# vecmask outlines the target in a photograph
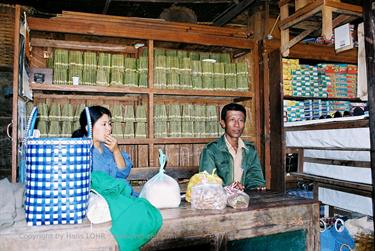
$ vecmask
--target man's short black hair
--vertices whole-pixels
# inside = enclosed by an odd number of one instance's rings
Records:
[[[225,122],[226,116],[228,111],[239,111],[243,113],[246,121],[246,109],[240,104],[235,103],[231,103],[224,106],[221,111],[221,120],[224,120]]]

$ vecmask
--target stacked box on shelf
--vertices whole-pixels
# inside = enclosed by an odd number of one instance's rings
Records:
[[[283,57],[282,61],[283,67],[282,66],[283,72],[283,85],[284,95],[292,95],[292,72],[298,69],[299,69],[299,60],[297,59],[284,59]]]
[[[350,101],[330,101],[329,106],[329,110],[332,114],[337,111],[341,112],[342,114],[345,111],[350,111],[351,105]]]
[[[304,102],[302,101],[296,101],[284,100],[284,112],[286,112],[288,122],[301,121],[305,120]]]
[[[304,102],[304,114],[305,120],[312,120],[313,118],[313,109],[312,105],[313,103],[311,99],[307,100],[302,101]]]
[[[322,114],[321,109],[321,100],[319,99],[317,99],[312,101],[312,117],[313,115],[312,119],[319,119]]]

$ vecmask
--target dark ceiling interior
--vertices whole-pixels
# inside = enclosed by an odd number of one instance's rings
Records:
[[[271,9],[278,11],[278,1],[268,0],[200,0],[196,1],[186,0],[132,0],[128,1],[122,0],[33,0],[0,0],[0,3],[16,3],[27,6],[34,7],[36,15],[51,15],[62,12],[62,10],[69,11],[75,11],[122,16],[150,18],[163,18],[172,21],[191,22],[208,23],[212,23],[220,26],[229,23],[246,24],[246,20],[249,12],[253,11],[269,2]]]

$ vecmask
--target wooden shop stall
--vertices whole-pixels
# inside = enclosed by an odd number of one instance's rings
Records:
[[[185,190],[188,179],[198,171],[199,157],[204,145],[223,134],[218,122],[221,107],[230,102],[239,102],[245,106],[249,115],[243,139],[253,142],[260,156],[268,191],[260,193],[250,193],[250,206],[245,209],[227,209],[202,212],[192,209],[187,202],[174,209],[162,209],[163,225],[157,236],[145,246],[143,250],[176,249],[188,246],[200,246],[210,250],[227,249],[238,250],[249,243],[260,248],[271,240],[284,239],[284,244],[297,250],[319,250],[319,204],[317,191],[322,188],[350,190],[368,197],[374,196],[372,182],[343,180],[338,177],[322,177],[303,172],[309,164],[339,165],[334,159],[308,156],[302,154],[308,150],[341,150],[336,147],[295,145],[290,143],[289,133],[306,130],[349,128],[352,122],[337,122],[317,125],[289,126],[284,121],[284,100],[360,101],[355,97],[324,97],[300,96],[286,93],[283,73],[287,60],[300,59],[305,62],[357,64],[357,53],[353,50],[336,54],[332,47],[302,44],[298,41],[317,29],[323,29],[325,35],[329,33],[323,24],[336,19],[328,25],[332,27],[361,15],[361,10],[336,1],[318,1],[298,7],[295,14],[285,13],[285,6],[292,1],[281,1],[281,40],[259,41],[250,38],[250,33],[247,29],[176,23],[150,19],[130,18],[74,12],[64,12],[52,18],[27,17],[28,31],[23,44],[17,29],[15,33],[15,51],[25,50],[25,56],[30,63],[31,75],[24,86],[15,77],[13,108],[13,141],[12,181],[16,183],[19,163],[18,149],[22,144],[27,116],[34,105],[39,107],[41,123],[37,125],[43,137],[57,135],[68,137],[77,127],[78,116],[84,106],[101,105],[108,107],[113,113],[113,132],[122,148],[130,155],[134,165],[129,178],[135,187],[140,187],[158,171],[158,150],[163,149],[169,159],[165,172],[178,180],[181,188]],[[30,245],[39,250],[88,250],[98,248],[102,250],[116,250],[116,243],[109,231],[111,223],[92,225],[87,221],[82,224],[29,227],[23,222],[0,233],[2,247],[8,250],[23,250]],[[290,176],[286,176],[285,153],[299,152],[301,157],[299,171],[294,173],[294,178],[315,181],[316,196],[313,200],[293,197],[284,194]],[[324,21],[320,27],[311,27],[294,39],[289,40],[289,29],[323,10]],[[367,160],[344,160],[362,170],[374,170],[373,163]],[[370,152],[370,144],[362,147],[344,146],[345,150]],[[16,7],[16,28],[23,18]],[[368,120],[362,120],[353,128],[369,126]],[[69,126],[58,116],[67,116],[71,118]],[[69,73],[80,74],[78,85]],[[332,13],[348,14],[333,20]],[[13,62],[17,67],[20,59],[16,54]],[[347,162],[340,161],[339,166],[349,166]],[[18,67],[14,68],[14,75],[19,76]],[[60,127],[52,126],[57,120]],[[99,62],[94,68],[92,61]],[[57,111],[52,115],[47,110]],[[73,245],[65,245],[68,240]]]

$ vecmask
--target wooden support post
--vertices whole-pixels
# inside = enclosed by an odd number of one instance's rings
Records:
[[[289,41],[289,29],[281,29],[281,48],[286,48]],[[289,4],[286,4],[280,7],[280,19],[281,21],[287,18],[289,14],[288,5]],[[289,54],[289,49],[284,50],[281,50],[282,55],[286,58]]]
[[[329,40],[331,39],[333,34],[332,17],[332,8],[327,6],[323,6],[322,11],[322,35],[324,39]]]
[[[368,92],[369,118],[370,138],[370,144],[371,148],[370,155],[371,161],[372,183],[372,207],[373,217],[375,214],[375,150],[375,49],[373,41],[375,41],[375,0],[368,0],[363,2],[365,43],[366,57],[367,80]],[[375,224],[374,229],[375,231]]]
[[[11,180],[14,184],[17,180],[17,170],[18,164],[17,160],[18,152],[18,106],[19,78],[18,80],[19,72],[19,53],[20,25],[20,15],[21,10],[19,5],[16,5],[15,11],[14,34],[14,44],[13,67],[13,84],[12,115],[12,175]]]

